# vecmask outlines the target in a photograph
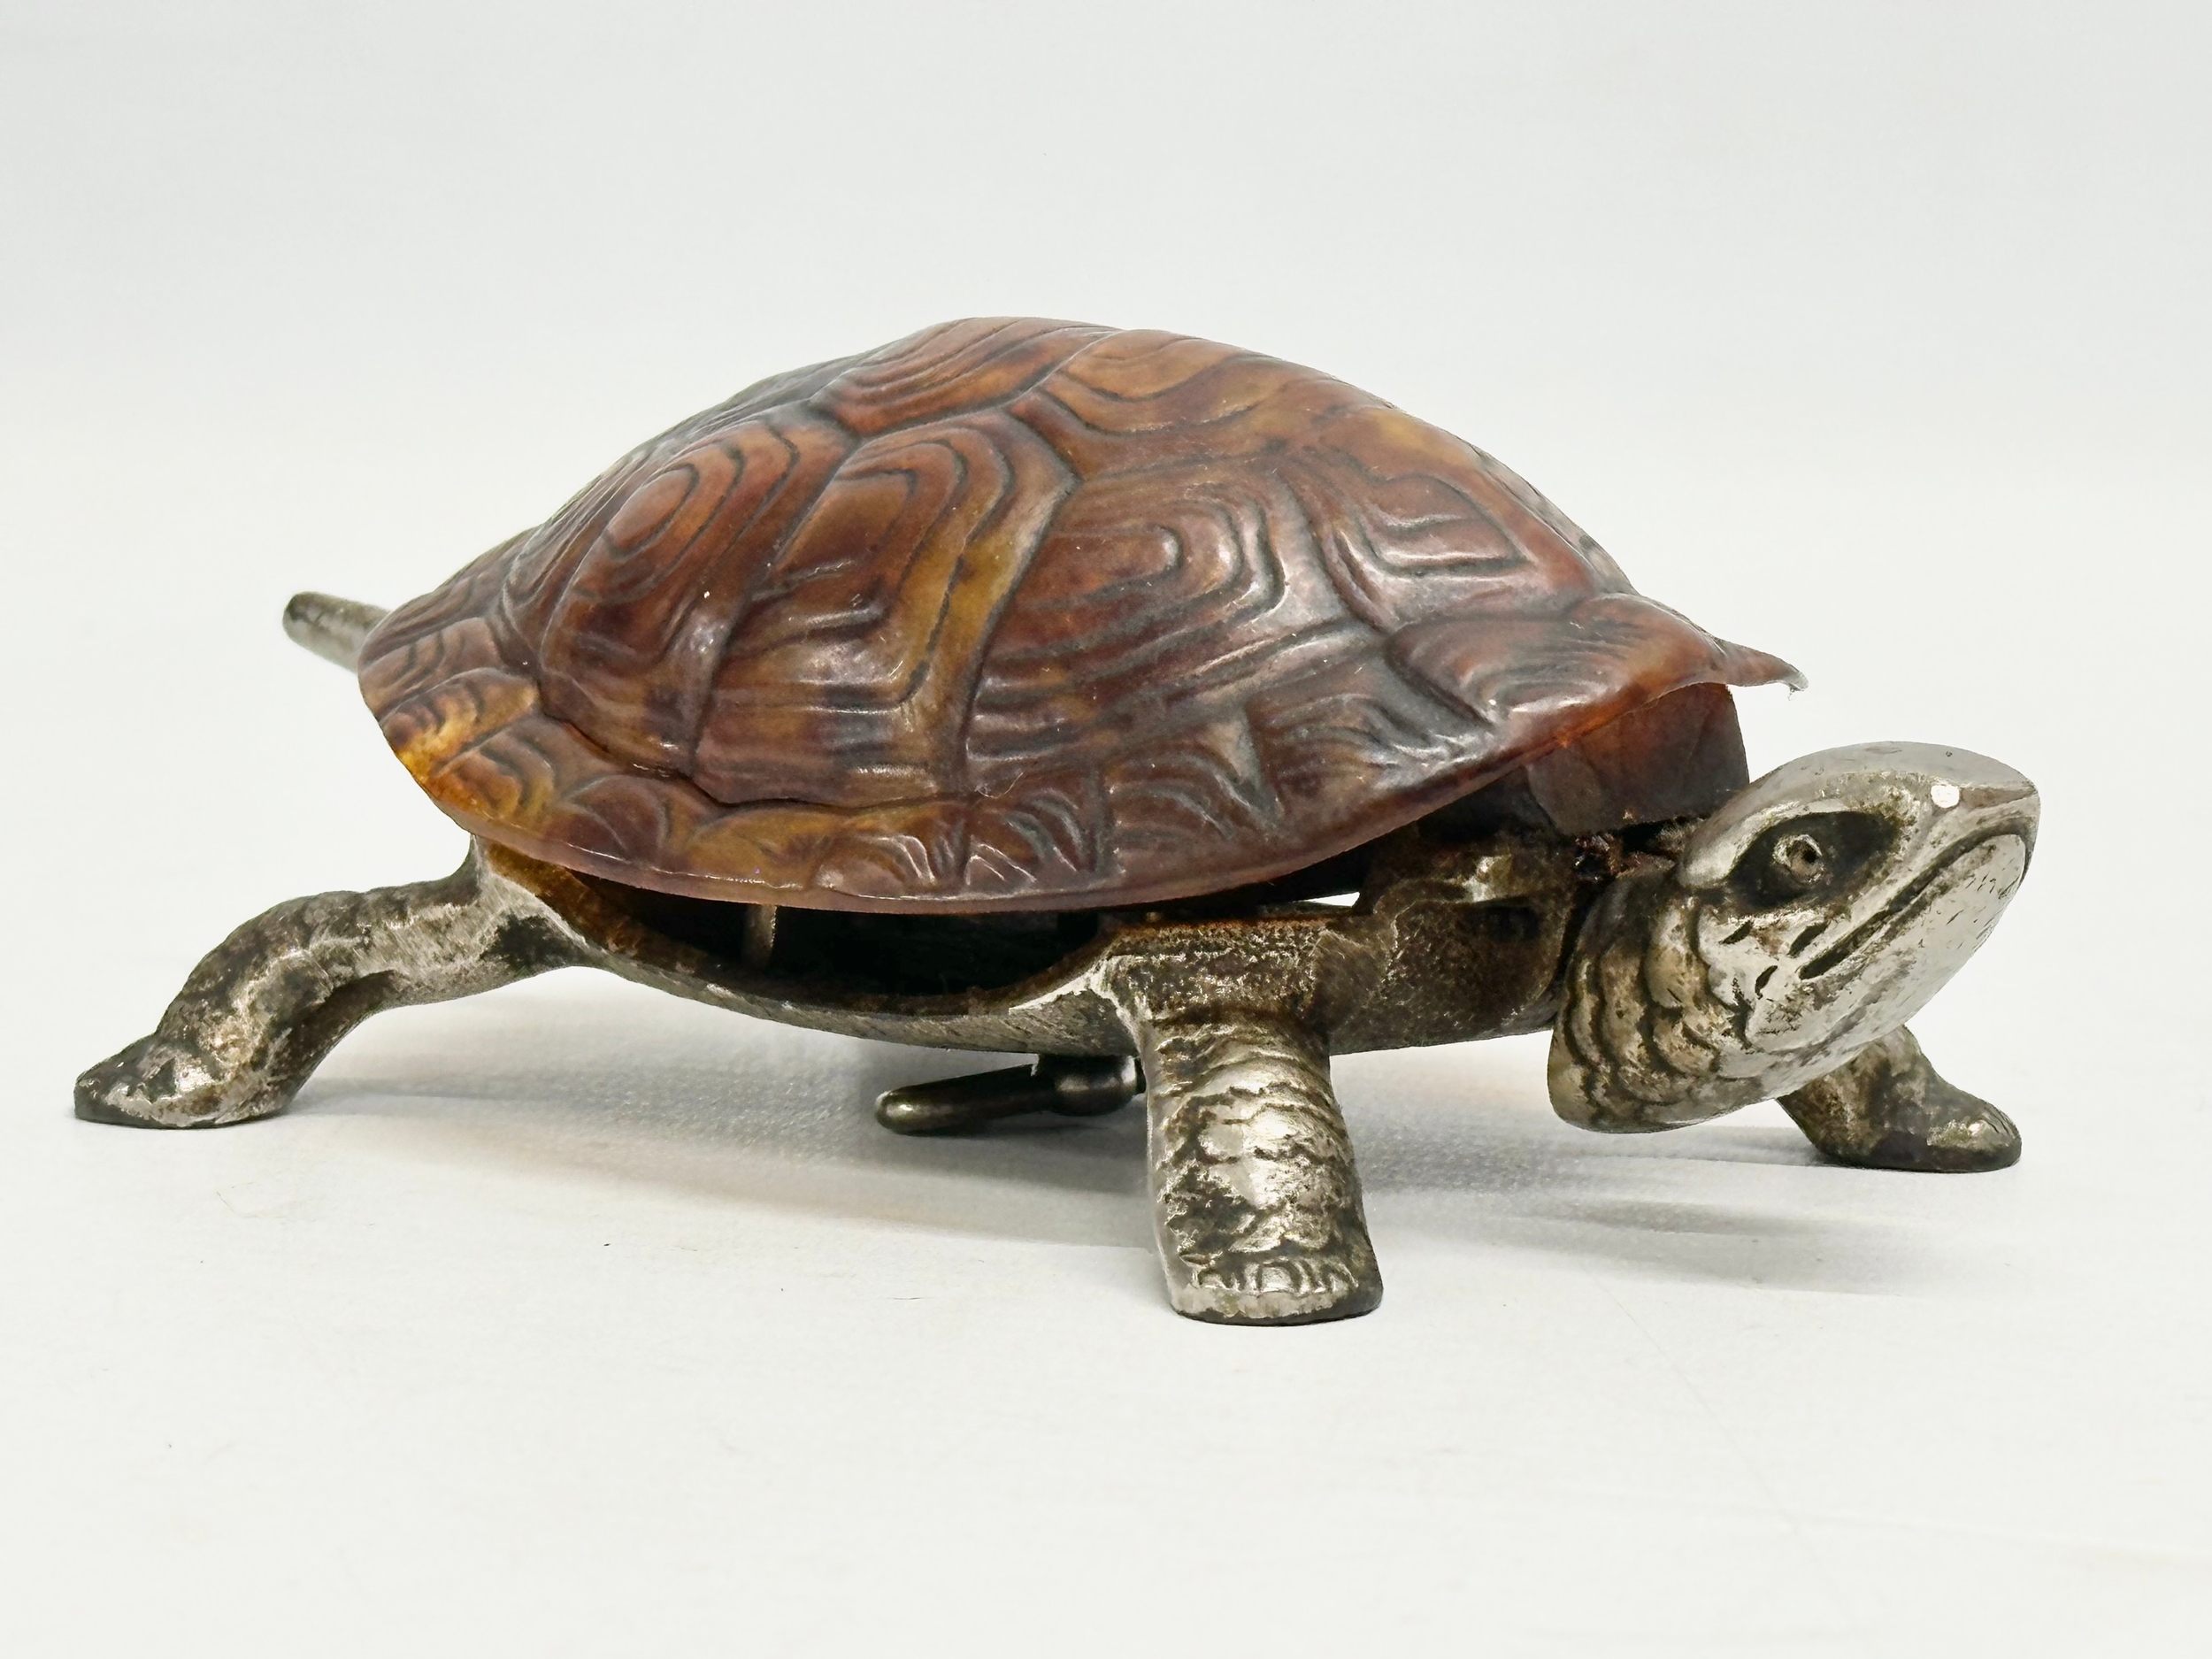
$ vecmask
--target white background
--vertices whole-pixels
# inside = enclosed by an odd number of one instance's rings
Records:
[[[2204,877],[2212,34],[2194,4],[1526,5],[117,5],[0,0],[0,557],[5,558],[6,1041],[0,1086],[0,1645],[12,1654],[2180,1654],[2212,1651],[2212,1433]],[[1372,1318],[1290,1332],[1217,1330],[1169,1314],[1149,1252],[1136,1115],[918,1145],[872,1126],[874,1091],[961,1062],[757,1025],[577,973],[373,1023],[340,1049],[287,1118],[204,1134],[132,1133],[68,1117],[74,1072],[147,1028],[197,955],[268,902],[444,872],[462,842],[393,764],[345,679],[285,642],[276,616],[298,586],[396,603],[550,508],[634,441],[761,374],[993,311],[1186,329],[1328,368],[1500,453],[1607,543],[1643,589],[1807,669],[1814,688],[1744,699],[1755,768],[1835,741],[1907,736],[1982,749],[2028,772],[2047,803],[2036,869],[1993,944],[1916,1025],[1939,1066],[2024,1124],[2016,1171],[1946,1179],[1823,1168],[1775,1108],[1631,1142],[1578,1134],[1547,1110],[1536,1041],[1349,1060],[1339,1068],[1390,1295]]]

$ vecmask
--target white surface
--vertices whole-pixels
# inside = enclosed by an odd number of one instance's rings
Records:
[[[2203,1059],[2208,271],[2206,30],[2195,8],[1976,6],[558,9],[88,7],[0,4],[0,478],[7,503],[7,1059],[0,1130],[0,1647],[19,1655],[798,1653],[2197,1654],[2212,1647],[2212,1386]],[[1556,1123],[1531,1042],[1350,1060],[1340,1068],[1390,1295],[1372,1318],[1290,1333],[1200,1328],[1166,1312],[1148,1246],[1134,1117],[915,1145],[868,1122],[873,1091],[962,1063],[750,1025],[577,974],[373,1023],[340,1049],[288,1118],[202,1135],[134,1134],[69,1118],[73,1074],[147,1027],[196,955],[255,910],[295,893],[442,872],[460,843],[393,765],[342,677],[286,644],[276,615],[296,586],[396,601],[545,511],[635,439],[761,373],[993,309],[1179,326],[1325,365],[1501,452],[1605,541],[1645,589],[1807,668],[1814,690],[1746,699],[1755,765],[1847,740],[1924,737],[1997,754],[2043,785],[2046,838],[2014,913],[1917,1026],[1945,1071],[2020,1118],[2027,1159],[2001,1176],[1919,1179],[1821,1168],[1776,1109],[1625,1143]]]

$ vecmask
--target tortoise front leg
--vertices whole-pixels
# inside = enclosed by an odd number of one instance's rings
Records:
[[[1950,1084],[1935,1071],[1909,1031],[1902,1027],[1861,1051],[1843,1065],[1780,1099],[1781,1105],[1824,1155],[1840,1163],[1867,1167],[1939,1172],[1973,1172],[2004,1168],[2017,1161],[2022,1148],[2018,1130],[2002,1111]]]
[[[76,1086],[76,1116],[97,1122],[173,1129],[241,1122],[279,1112],[345,1033],[380,1010],[468,995],[578,961],[566,930],[538,898],[492,870],[474,845],[461,869],[442,880],[361,893],[332,893],[287,902],[240,927],[197,965],[153,1033],[82,1074]]]
[[[1354,1317],[1378,1306],[1383,1289],[1366,1230],[1349,1138],[1330,1084],[1327,1044],[1317,1030],[1278,1011],[1231,1008],[1163,1013],[1140,1006],[1131,1016],[1148,1092],[1149,1168],[1158,1245],[1173,1307],[1192,1318],[1230,1324],[1295,1324]]]

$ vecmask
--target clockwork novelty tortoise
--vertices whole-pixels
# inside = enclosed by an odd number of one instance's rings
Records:
[[[463,995],[580,963],[742,1013],[874,1039],[1037,1056],[1033,1064],[891,1092],[878,1117],[910,1133],[965,1127],[1021,1111],[1102,1112],[1144,1094],[1157,1239],[1175,1308],[1217,1322],[1290,1324],[1365,1312],[1381,1294],[1330,1056],[1551,1029],[1550,1097],[1564,1118],[1594,1130],[1655,1131],[1775,1097],[1828,1156],[1890,1169],[1990,1170],[2017,1157],[2014,1125],[1934,1073],[1904,1024],[1984,941],[2027,869],[2039,803],[2026,779],[1973,753],[1879,742],[1804,757],[1751,781],[1728,687],[1795,678],[1781,660],[1720,640],[1634,590],[1605,552],[1515,473],[1465,442],[1327,375],[1191,337],[1026,319],[962,321],[758,384],[631,452],[554,515],[396,611],[302,594],[286,614],[296,639],[349,666],[397,757],[473,841],[463,868],[442,881],[292,901],[243,926],[197,967],[154,1032],[79,1080],[80,1117],[173,1128],[231,1123],[278,1112],[345,1032],[377,1010]]]

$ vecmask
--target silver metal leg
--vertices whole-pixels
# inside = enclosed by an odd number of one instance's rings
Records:
[[[460,870],[442,880],[362,893],[329,893],[282,903],[236,930],[196,967],[152,1033],[86,1071],[76,1087],[76,1114],[88,1121],[183,1129],[238,1122],[279,1112],[344,1034],[374,1012],[398,1006],[454,999],[577,961],[565,929],[536,897],[488,869],[474,848]]]
[[[1350,1141],[1330,1085],[1326,1044],[1318,1033],[1284,1015],[1254,1010],[1213,1010],[1179,1016],[1141,1015],[1135,1021],[1148,1091],[1149,1164],[1158,1243],[1172,1305],[1187,1317],[1225,1324],[1294,1324],[1353,1317],[1378,1306],[1383,1288],[1366,1231]]]
[[[1781,1099],[1780,1102],[1815,1146],[1832,1160],[1864,1167],[1942,1172],[1971,1172],[2004,1168],[2017,1161],[2022,1149],[2019,1132],[2004,1112],[1948,1083],[1933,1070],[1909,1030],[1901,1028],[1856,1054],[1847,1064]]]

